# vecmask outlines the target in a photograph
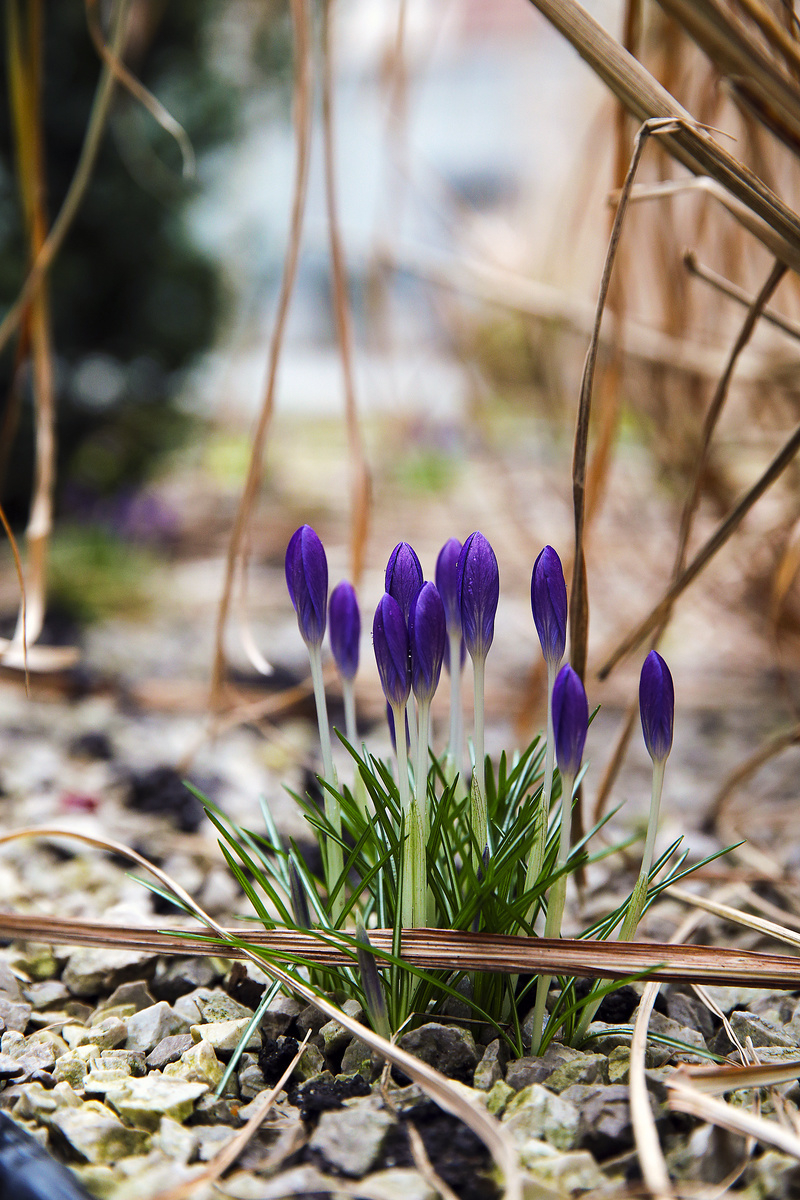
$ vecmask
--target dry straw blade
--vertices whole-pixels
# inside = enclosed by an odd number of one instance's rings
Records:
[[[670,1089],[668,1100],[669,1106],[673,1111],[683,1112],[743,1136],[755,1138],[764,1145],[769,1145],[800,1160],[800,1136],[774,1121],[756,1115],[740,1107],[735,1107],[683,1082],[671,1081],[667,1084]]]
[[[707,1066],[680,1066],[672,1082],[676,1086],[687,1086],[708,1095],[719,1095],[744,1089],[758,1089],[787,1083],[800,1077],[800,1058],[778,1064]]]
[[[677,946],[661,943],[621,943],[592,940],[527,938],[443,930],[408,930],[403,931],[401,955],[409,965],[430,970],[536,973],[614,979],[643,973],[653,980],[724,985],[800,989],[800,960],[792,957],[703,946]],[[230,927],[212,935],[186,930],[161,931],[148,928],[25,914],[1,913],[0,937],[5,938],[148,951],[159,954],[194,955],[218,951],[220,942],[232,938],[263,950],[272,958],[289,961],[298,958],[323,965],[349,965],[353,959],[348,947],[341,950],[308,933]],[[370,943],[378,953],[392,954],[393,930],[369,930]],[[225,949],[226,957],[249,958],[246,950],[232,944]],[[76,836],[62,831],[50,830],[48,836]]]

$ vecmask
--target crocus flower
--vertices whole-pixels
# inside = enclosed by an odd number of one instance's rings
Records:
[[[556,679],[553,691],[553,716],[556,758],[562,776],[574,777],[580,769],[588,726],[588,705],[584,687],[580,678],[568,663],[561,670]]]
[[[407,542],[401,542],[395,547],[390,556],[385,573],[385,591],[397,601],[402,611],[404,619],[408,622],[411,606],[423,583],[423,573],[419,559],[412,547]]]
[[[639,695],[640,713],[645,744],[654,762],[664,761],[670,752],[673,738],[674,710],[674,689],[672,677],[665,660],[653,649],[647,656],[643,665],[640,678]]]
[[[531,583],[531,600],[533,616],[545,660],[550,665],[557,667],[563,657],[566,644],[567,594],[561,561],[556,551],[549,544],[538,555],[533,568]]]
[[[299,629],[306,645],[320,647],[325,633],[328,579],[327,561],[323,545],[314,530],[307,524],[300,527],[293,535],[288,544],[285,561],[285,571],[288,590],[297,615]]]
[[[499,573],[496,557],[488,541],[480,532],[473,532],[465,542],[458,560],[458,593],[463,635],[468,650],[473,659],[485,657],[492,643],[494,631],[494,622],[499,596]]]
[[[382,687],[387,700],[394,706],[404,706],[410,694],[411,679],[408,632],[400,605],[391,595],[385,593],[377,606],[373,624],[373,638],[374,650]]]
[[[343,679],[350,681],[355,677],[358,667],[361,622],[359,608],[355,590],[349,582],[343,581],[336,586],[331,595],[329,605],[329,634],[331,649],[339,671]]]
[[[462,548],[461,542],[455,538],[450,538],[441,549],[437,559],[435,574],[435,583],[443,603],[448,634],[456,630],[461,634],[461,615],[458,590],[458,561]]]
[[[438,687],[446,640],[446,621],[444,605],[436,586],[430,582],[426,582],[413,602],[409,618],[409,636],[411,651],[412,677],[412,687],[418,703],[429,703]]]

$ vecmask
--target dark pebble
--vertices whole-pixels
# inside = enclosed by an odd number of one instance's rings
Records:
[[[369,1095],[372,1089],[359,1073],[345,1079],[323,1080],[311,1080],[289,1091],[288,1096],[290,1103],[299,1108],[303,1120],[308,1120],[322,1112],[342,1107],[343,1101],[350,1098]]]
[[[131,775],[129,791],[126,802],[129,807],[141,812],[158,814],[167,817],[182,832],[192,833],[197,831],[204,818],[203,804],[186,788],[181,774],[167,765]]]
[[[97,731],[85,733],[72,739],[69,745],[69,754],[75,758],[99,761],[111,761],[114,757],[114,750],[110,739],[106,733]]]
[[[168,1036],[162,1039],[147,1056],[145,1060],[148,1067],[152,1069],[161,1069],[170,1063],[177,1061],[183,1053],[192,1048],[194,1040],[190,1034],[178,1034]]]

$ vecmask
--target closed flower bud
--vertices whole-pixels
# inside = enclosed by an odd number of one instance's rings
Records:
[[[409,697],[411,677],[408,633],[405,619],[398,603],[391,595],[385,593],[377,606],[373,624],[373,641],[375,655],[382,687],[387,700],[390,704],[400,706],[405,704]]]
[[[672,746],[674,718],[674,687],[671,674],[663,658],[654,650],[647,655],[641,671],[639,693],[640,712],[645,745],[654,762],[664,761],[669,754]]]
[[[485,657],[492,643],[494,631],[494,621],[499,595],[499,573],[496,557],[488,541],[480,532],[474,532],[465,542],[458,560],[458,592],[463,636],[468,650],[473,659]]]
[[[580,769],[588,726],[588,706],[584,685],[578,675],[568,663],[561,670],[556,678],[553,690],[552,703],[556,759],[562,776],[574,777]]]
[[[411,651],[412,685],[415,696],[420,703],[430,702],[437,688],[440,676],[446,640],[446,624],[445,611],[439,592],[433,583],[426,582],[412,604],[409,621],[409,636]]]
[[[566,644],[567,594],[561,561],[556,551],[547,545],[537,557],[533,569],[531,583],[531,600],[533,616],[545,660],[549,667],[557,667],[563,657]]]
[[[329,637],[332,652],[341,676],[346,680],[353,681],[358,669],[361,624],[359,608],[355,590],[349,582],[343,581],[336,586],[331,595],[329,605]]]
[[[293,535],[288,544],[285,561],[286,580],[290,597],[297,614],[299,628],[304,641],[310,646],[319,646],[324,638],[326,623],[328,572],[326,556],[321,541],[313,529],[307,524],[299,528]]]
[[[404,619],[407,624],[412,603],[423,584],[423,573],[419,559],[412,547],[407,542],[401,542],[395,547],[390,556],[385,573],[385,591],[395,599],[400,606]]]
[[[458,592],[458,559],[462,549],[462,543],[457,538],[450,538],[441,549],[437,559],[435,574],[435,582],[444,607],[448,634],[461,631],[461,616]]]

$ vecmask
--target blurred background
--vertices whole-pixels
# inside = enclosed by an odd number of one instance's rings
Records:
[[[24,710],[21,671],[5,668],[0,705],[12,733],[30,712],[38,745],[109,729],[139,770],[157,761],[222,777],[250,803],[260,774],[276,780],[315,761],[304,652],[282,578],[285,544],[299,523],[312,523],[327,547],[332,581],[356,577],[366,616],[358,694],[362,720],[387,745],[368,631],[391,547],[410,540],[431,578],[440,545],[479,528],[493,544],[501,567],[501,605],[487,679],[490,753],[523,744],[543,723],[544,682],[529,605],[530,567],[545,542],[557,547],[569,576],[573,551],[572,450],[580,381],[614,209],[608,200],[625,178],[637,125],[529,0],[341,0],[300,10],[309,46],[307,197],[298,239],[297,167],[304,106],[296,21],[284,0],[137,0],[107,5],[9,0],[0,127],[0,299],[10,307],[70,188],[96,108],[101,61],[94,41],[118,38],[124,60],[147,99],[118,78],[79,206],[37,302],[29,304],[0,358],[0,499],[23,552],[34,492],[48,461],[36,417],[49,385],[55,416],[53,530],[35,578],[48,600],[38,647],[69,646],[72,659],[31,658],[33,702]],[[603,808],[645,644],[601,682],[597,668],[662,595],[673,573],[682,509],[698,468],[704,417],[747,309],[707,277],[720,274],[751,301],[769,274],[773,257],[712,195],[684,190],[633,204],[627,214],[603,329],[590,439],[586,543],[590,613],[587,692],[602,709],[592,728],[586,810]],[[784,841],[798,763],[799,475],[793,462],[678,603],[660,646],[674,672],[679,715],[666,837],[688,828],[702,850],[712,806],[724,797],[734,835],[757,791],[767,841]],[[729,397],[698,477],[700,499],[687,550],[691,557],[785,442],[798,419],[796,275],[787,274],[768,303],[784,325],[761,321],[736,366]],[[714,60],[661,5],[604,0],[586,6],[741,161],[797,208],[797,151],[737,93],[730,62]],[[647,799],[647,758],[636,734],[612,798],[642,812]],[[18,583],[11,549],[4,548],[0,595],[6,637],[17,625]],[[636,179],[645,186],[690,176],[653,143]],[[334,274],[326,136],[333,181],[343,282]],[[299,255],[293,289],[286,284],[293,243]],[[260,414],[264,459],[251,459]],[[252,503],[242,500],[248,469],[257,488]],[[743,786],[727,787],[744,764]]]

